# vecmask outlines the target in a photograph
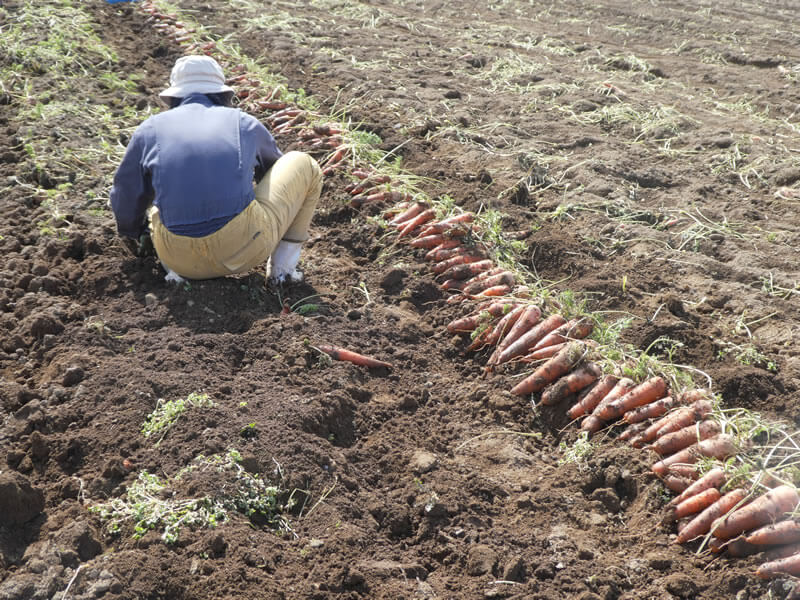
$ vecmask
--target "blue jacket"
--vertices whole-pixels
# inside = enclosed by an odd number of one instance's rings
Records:
[[[115,175],[110,198],[120,235],[137,238],[147,230],[146,212],[151,203],[159,209],[161,221],[171,233],[191,237],[202,237],[218,230],[249,205],[254,198],[254,177],[263,175],[282,154],[265,126],[252,116],[237,109],[214,104],[205,94],[193,94],[183,99],[179,106],[147,118],[135,131],[127,147],[125,155]]]

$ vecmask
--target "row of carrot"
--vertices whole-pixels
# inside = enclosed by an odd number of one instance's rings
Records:
[[[528,298],[525,288],[517,288],[510,298],[513,274],[507,272],[508,282],[495,293],[503,298],[482,301],[471,313],[446,325],[449,332],[472,336],[467,351],[492,349],[485,366],[489,371],[504,363],[545,361],[511,389],[512,394],[523,396],[537,393],[540,406],[555,406],[571,400],[567,413],[571,421],[582,419],[581,428],[588,436],[616,423],[626,427],[618,438],[658,455],[651,469],[677,496],[669,505],[669,519],[679,523],[675,542],[683,544],[705,537],[713,553],[726,550],[730,556],[742,556],[770,549],[756,574],[762,577],[800,576],[800,523],[790,518],[800,502],[795,486],[775,482],[762,493],[739,484],[726,489],[728,483],[723,466],[712,467],[704,476],[697,464],[724,461],[742,451],[741,441],[723,431],[719,422],[712,417],[714,407],[707,390],[697,389],[670,395],[665,379],[658,375],[638,384],[629,378],[605,373],[600,364],[589,359],[597,350],[597,343],[585,339],[593,330],[593,321],[588,317],[569,319],[555,313],[543,318],[543,311]],[[426,259],[434,262],[433,273],[446,279],[441,288],[464,290],[494,270],[486,248],[464,243],[464,233],[457,230],[455,222],[475,222],[470,213],[435,222],[438,230],[454,232],[446,236],[430,237],[434,232],[413,221],[404,204],[390,209],[386,214],[403,211],[388,223],[396,227],[400,237],[416,232],[410,246],[427,249]],[[483,300],[478,295],[460,294],[458,299]],[[414,205],[413,213],[422,214],[425,209]],[[428,223],[434,218],[428,212],[423,223]],[[449,284],[456,273],[458,285]]]
[[[651,470],[678,496],[669,503],[667,519],[678,523],[675,543],[687,543],[703,537],[713,552],[727,551],[731,556],[743,556],[771,548],[757,574],[762,577],[800,576],[800,524],[791,517],[800,502],[796,488],[772,479],[763,494],[728,481],[723,463],[701,475],[697,461],[710,459],[721,461],[737,454],[742,449],[735,438],[723,432],[719,423],[712,418],[713,405],[704,389],[670,395],[664,378],[654,377],[638,385],[629,378],[606,374],[598,362],[590,360],[598,345],[588,338],[594,325],[590,318],[568,319],[556,313],[543,318],[543,312],[529,297],[528,288],[517,285],[515,273],[495,265],[488,250],[474,234],[476,216],[468,212],[437,220],[434,208],[391,189],[389,176],[372,171],[352,169],[353,182],[348,187],[353,208],[376,202],[395,203],[383,213],[399,239],[408,239],[411,247],[423,249],[443,290],[454,291],[448,303],[476,303],[474,312],[447,325],[449,332],[471,335],[470,352],[492,348],[485,368],[491,371],[506,363],[545,361],[510,390],[515,395],[539,394],[539,405],[555,406],[572,399],[568,414],[572,420],[582,419],[581,428],[588,436],[616,423],[628,426],[618,438],[659,455]],[[236,95],[252,102],[251,108],[275,111],[266,119],[277,136],[295,129],[301,145],[313,150],[332,150],[323,166],[326,175],[346,167],[341,130],[333,125],[306,126],[306,112],[281,102],[276,90],[260,99],[260,82],[240,73],[229,81],[247,86]],[[191,32],[174,16],[159,12],[152,0],[145,0],[140,6],[176,43],[188,44]],[[185,46],[188,51],[214,52],[214,42],[196,43]],[[336,359],[349,360],[344,349],[326,346],[319,348]]]

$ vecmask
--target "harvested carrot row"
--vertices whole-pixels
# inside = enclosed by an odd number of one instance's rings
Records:
[[[541,403],[545,405],[555,405],[570,395],[578,392],[599,379],[603,373],[601,367],[594,363],[587,363],[555,381],[552,385],[545,389],[541,397]]]
[[[539,341],[532,349],[533,351],[552,345],[563,343],[572,339],[583,339],[592,331],[593,325],[591,319],[572,319],[551,332]]]
[[[620,379],[613,375],[604,375],[591,391],[572,407],[568,411],[569,418],[573,420],[585,414],[591,413],[605,396],[607,396],[617,384]]]
[[[654,402],[641,406],[629,411],[624,414],[622,420],[629,424],[637,423],[662,416],[670,409],[678,403],[671,395]]]
[[[653,451],[662,456],[674,454],[693,444],[717,435],[721,432],[721,426],[715,421],[709,419],[693,425],[688,426],[680,430],[662,436],[645,448]]]
[[[687,407],[682,407],[666,415],[661,419],[657,421],[642,434],[630,442],[634,447],[641,448],[647,443],[651,442],[661,436],[678,430],[694,423],[711,413],[713,406],[708,400],[699,400],[692,405]]]
[[[555,314],[546,318],[506,347],[497,357],[495,364],[501,364],[525,353],[548,333],[566,322],[563,316]]]
[[[695,464],[700,457],[711,457],[719,459],[724,459],[736,454],[738,448],[733,437],[726,434],[721,434],[698,442],[670,456],[659,461],[652,466],[651,470],[658,475],[664,475],[670,465],[685,464],[690,465]]]
[[[745,538],[748,543],[759,545],[785,545],[800,542],[800,523],[794,520],[788,520],[763,526],[749,533]]]
[[[713,504],[721,498],[721,494],[718,489],[712,487],[689,497],[675,506],[668,517],[671,520],[675,520],[698,513]]]
[[[547,385],[570,371],[584,357],[586,346],[579,342],[572,342],[566,347],[510,390],[513,395],[525,395],[540,391]]]
[[[686,526],[680,530],[674,543],[682,544],[688,542],[706,534],[709,532],[714,522],[723,517],[736,507],[741,505],[747,497],[747,492],[741,488],[736,488],[723,496],[713,504],[704,510],[691,521]]]
[[[668,503],[666,507],[672,507],[692,496],[710,488],[719,488],[726,482],[726,475],[722,468],[717,467],[710,470],[688,488],[681,494]]]
[[[325,345],[320,345],[315,347],[335,360],[342,361],[346,361],[361,366],[365,366],[369,368],[383,367],[388,368],[392,368],[391,364],[377,359],[354,352],[340,347]]]
[[[782,519],[789,513],[795,509],[800,501],[797,491],[793,486],[781,485],[760,496],[747,505],[732,512],[713,526],[713,534],[717,537],[723,539],[730,539],[744,532]]]
[[[665,396],[667,389],[666,382],[660,377],[656,376],[642,383],[618,399],[605,405],[599,412],[595,411],[597,417],[606,421],[615,420],[620,417],[625,413],[635,408],[652,402]]]

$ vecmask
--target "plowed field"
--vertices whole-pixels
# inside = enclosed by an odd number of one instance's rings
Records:
[[[467,351],[469,338],[448,333],[445,325],[469,311],[451,302],[421,252],[403,244],[379,217],[387,205],[349,206],[349,170],[338,170],[327,178],[302,265],[306,281],[281,291],[265,286],[264,270],[226,279],[170,284],[155,257],[139,257],[119,238],[106,201],[116,166],[135,125],[156,110],[174,61],[185,52],[137,3],[65,0],[48,3],[11,1],[0,4],[0,238],[0,598],[354,598],[723,599],[787,598],[795,583],[790,577],[763,582],[753,574],[764,557],[700,553],[700,543],[674,545],[675,523],[662,522],[671,493],[650,470],[654,455],[616,440],[622,428],[608,428],[585,444],[563,406],[534,408],[535,399],[509,393],[530,365],[485,372],[488,351]],[[795,2],[430,1],[180,2],[162,7],[230,49],[216,57],[234,75],[233,57],[281,76],[287,87],[370,142],[393,165],[412,175],[415,190],[469,212],[494,215],[497,235],[513,242],[519,273],[556,297],[570,291],[607,324],[620,324],[618,344],[664,362],[718,396],[723,410],[748,409],[792,434],[800,420],[800,263],[800,22]],[[279,518],[270,524],[260,506],[251,518],[227,504],[223,515],[181,522],[180,510],[209,509],[202,499],[237,498],[251,508],[265,481],[278,486]],[[152,526],[121,518],[116,533],[95,509],[115,500],[127,510],[165,510]],[[343,346],[392,363],[389,370],[326,360],[315,347],[324,344]],[[155,410],[177,400],[189,405],[170,427],[146,438],[141,431]],[[294,129],[275,136],[283,150],[304,148]],[[169,517],[177,532],[174,539],[161,539]],[[157,478],[143,488],[143,472]]]

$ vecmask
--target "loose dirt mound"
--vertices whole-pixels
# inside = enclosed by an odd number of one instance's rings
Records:
[[[133,4],[80,5],[97,37],[69,47],[45,17],[26,26],[52,43],[47,65],[9,36],[0,45],[0,63],[9,75],[0,89],[0,180],[4,217],[0,225],[0,349],[3,468],[0,473],[0,598],[91,598],[738,598],[785,597],[790,583],[763,584],[752,576],[759,559],[710,558],[670,544],[674,528],[659,525],[667,492],[649,471],[650,457],[604,436],[587,460],[563,461],[577,428],[510,395],[511,376],[483,374],[486,355],[471,353],[443,327],[464,311],[447,303],[422,257],[388,237],[371,210],[350,209],[341,173],[328,178],[304,264],[307,281],[279,296],[265,287],[263,273],[174,287],[153,258],[138,258],[115,234],[113,218],[103,207],[119,153],[131,132],[112,127],[152,108],[181,49],[153,27]],[[321,112],[345,113],[355,128],[380,136],[382,150],[398,154],[431,196],[446,194],[465,210],[498,209],[503,230],[524,241],[522,264],[555,287],[587,295],[592,310],[632,317],[623,340],[695,370],[700,385],[708,375],[724,403],[795,423],[800,418],[797,289],[800,69],[796,15],[783,7],[613,3],[344,3],[326,0],[310,3],[176,3],[189,16],[318,100]],[[184,527],[170,546],[146,528],[137,539],[130,519],[113,535],[91,507],[129,496],[143,471],[158,476],[142,504],[234,495],[260,477],[281,487],[285,526],[265,523],[260,507],[251,520],[233,509],[216,529]],[[214,403],[188,409],[164,435],[143,437],[141,428],[154,409],[195,392]],[[391,371],[327,361],[313,346],[329,342],[392,362]],[[0,8],[4,28],[20,26],[31,5],[13,1]],[[63,70],[84,74],[85,87],[63,87]],[[241,453],[240,469],[220,466],[231,448]],[[284,299],[296,310],[280,315]]]

